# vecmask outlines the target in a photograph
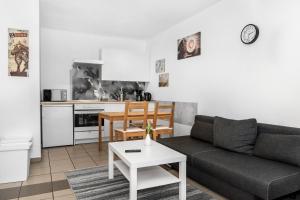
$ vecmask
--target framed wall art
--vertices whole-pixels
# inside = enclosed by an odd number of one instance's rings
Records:
[[[177,43],[177,50],[178,48],[177,58],[178,60],[196,56],[199,56],[201,53],[201,32],[200,32],[193,34],[178,40]]]
[[[11,76],[17,76],[26,77],[28,76],[29,60],[29,31],[27,30],[22,30],[9,28],[8,31],[8,75]]]
[[[169,73],[162,73],[164,74],[159,74],[159,87],[168,87],[169,85]]]
[[[155,69],[156,73],[164,73],[165,71],[165,59],[159,59],[161,60],[157,60],[155,64]]]

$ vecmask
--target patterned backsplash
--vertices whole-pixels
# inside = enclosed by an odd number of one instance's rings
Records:
[[[123,94],[123,99],[126,100],[135,100],[136,98],[136,92],[137,90],[141,90],[144,91],[145,89],[145,82],[140,82],[122,81],[101,81],[101,86],[99,91],[102,95],[103,93],[105,98],[116,100],[120,100],[120,95],[122,90]]]
[[[99,99],[104,100],[102,99],[109,100],[120,100],[121,93],[123,93],[123,100],[135,100],[136,97],[134,93],[138,90],[145,90],[145,82],[121,81],[101,81],[101,67],[95,64],[81,63],[74,63],[71,71],[72,87],[72,100],[88,100]]]

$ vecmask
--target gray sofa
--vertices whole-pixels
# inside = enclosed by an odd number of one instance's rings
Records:
[[[296,142],[290,140],[281,146],[276,143],[276,136],[289,136],[300,136],[300,129],[266,124],[257,123],[257,136],[253,148],[253,154],[247,154],[228,150],[216,146],[212,141],[215,128],[214,125],[215,117],[203,116],[199,115],[195,117],[195,123],[189,136],[166,138],[157,141],[161,143],[186,155],[187,155],[187,175],[201,184],[226,197],[232,200],[261,200],[282,199],[296,194],[300,189],[300,167],[297,165],[300,161],[299,155],[300,151],[295,151],[298,147],[291,147],[292,149],[284,150],[288,147],[299,144],[298,138]],[[258,137],[265,136],[261,134],[271,134],[268,140],[261,138],[258,144]],[[270,155],[270,149],[275,152],[279,152],[274,158]],[[296,164],[290,163],[289,161],[293,162],[296,161]],[[275,135],[275,139],[271,138]],[[285,151],[292,151],[290,153]]]

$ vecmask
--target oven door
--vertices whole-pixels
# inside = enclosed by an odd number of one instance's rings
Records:
[[[99,110],[75,110],[74,113],[74,131],[97,131],[99,130],[98,125],[98,117],[99,113],[105,111],[101,109]],[[104,125],[104,120],[102,120],[102,129]]]

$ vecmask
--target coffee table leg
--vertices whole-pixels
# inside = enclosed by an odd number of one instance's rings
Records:
[[[131,167],[130,168],[130,195],[129,193],[130,200],[137,200],[137,168]]]
[[[108,166],[109,164],[108,169],[109,175],[109,179],[113,179],[114,177],[114,162],[113,164],[114,160],[114,154],[109,145],[109,154],[108,152],[109,156],[108,154],[109,159]]]
[[[186,200],[186,162],[184,161],[185,162],[180,162],[179,165],[179,177],[180,181],[179,186],[179,200]]]

